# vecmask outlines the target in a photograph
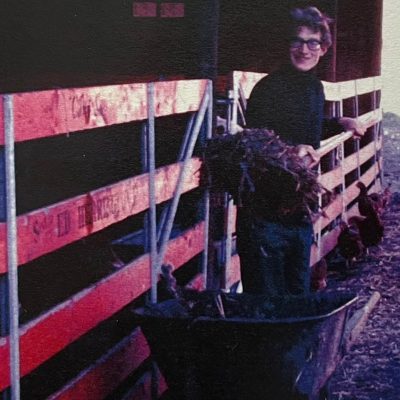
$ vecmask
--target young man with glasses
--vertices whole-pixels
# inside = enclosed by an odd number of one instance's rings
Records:
[[[266,128],[274,131],[289,145],[297,146],[299,155],[311,157],[312,162],[311,167],[319,162],[319,156],[316,150],[327,133],[332,135],[352,129],[356,135],[361,136],[365,133],[365,127],[356,118],[342,118],[328,120],[324,118],[324,97],[323,86],[313,71],[332,43],[329,25],[330,19],[313,6],[302,9],[294,9],[291,13],[291,30],[288,37],[288,62],[279,69],[262,79],[254,88],[247,104],[246,117],[247,128]],[[313,237],[313,229],[310,217],[301,213],[284,217],[276,215],[273,210],[255,205],[239,209],[237,228],[238,251],[241,261],[241,269],[243,288],[245,292],[271,295],[300,294],[308,294],[310,289],[310,254]]]

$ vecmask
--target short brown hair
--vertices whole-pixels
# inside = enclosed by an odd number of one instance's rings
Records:
[[[292,9],[290,13],[291,19],[291,28],[296,29],[302,26],[306,26],[315,32],[320,32],[321,34],[322,44],[325,49],[329,48],[332,44],[332,37],[329,25],[334,21],[315,7],[310,6],[305,8],[298,8]]]

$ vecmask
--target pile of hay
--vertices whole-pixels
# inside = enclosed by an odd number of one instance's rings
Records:
[[[245,129],[244,131],[235,135],[222,135],[209,140],[206,147],[202,176],[202,182],[215,192],[228,192],[239,206],[254,206],[258,209],[267,209],[279,216],[286,216],[301,213],[313,214],[317,209],[319,192],[323,189],[317,180],[317,172],[307,167],[307,161],[299,157],[296,147],[287,145],[272,131],[264,129]]]

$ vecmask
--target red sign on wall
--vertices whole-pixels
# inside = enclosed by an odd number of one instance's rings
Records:
[[[184,3],[175,3],[167,2],[165,3],[161,3],[160,8],[160,16],[163,17],[175,18],[184,17]]]
[[[156,17],[157,15],[157,3],[155,2],[140,2],[134,1],[133,4],[133,16],[136,17]]]
[[[158,6],[157,2],[143,1],[133,1],[133,17],[156,17],[158,16],[162,18],[177,18],[184,17],[184,2],[164,2],[159,5],[159,13],[158,10]]]

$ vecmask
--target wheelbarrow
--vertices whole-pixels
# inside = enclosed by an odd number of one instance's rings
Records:
[[[202,303],[209,312],[217,295],[221,303],[218,311],[221,315],[203,316],[199,313],[190,313],[180,299],[169,300],[149,307],[133,310],[149,343],[153,355],[168,384],[171,399],[210,400],[216,399],[231,400],[298,400],[302,399],[324,400],[329,398],[329,380],[343,356],[346,348],[344,336],[349,306],[356,301],[357,296],[349,293],[338,292],[318,294],[305,297],[277,298],[273,299],[262,296],[240,294],[220,295],[202,292]]]

